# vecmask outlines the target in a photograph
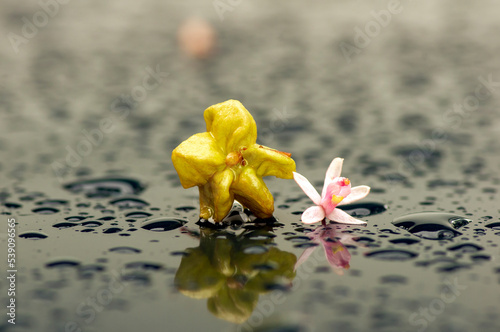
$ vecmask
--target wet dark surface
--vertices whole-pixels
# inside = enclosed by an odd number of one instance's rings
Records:
[[[402,10],[349,60],[341,53],[341,42],[354,45],[355,29],[375,20],[369,12],[387,9],[387,2],[320,1],[315,3],[242,1],[220,19],[211,2],[73,1],[59,7],[58,13],[16,52],[5,38],[0,51],[0,207],[2,252],[7,252],[7,220],[14,217],[17,223],[16,327],[11,326],[2,312],[0,331],[328,331],[498,331],[500,294],[500,212],[498,192],[500,188],[500,83],[484,86],[484,81],[500,82],[498,3],[491,1],[476,3],[453,1],[402,1]],[[203,109],[231,98],[240,100],[256,119],[260,143],[292,153],[298,168],[320,191],[327,166],[334,157],[345,157],[343,172],[355,185],[370,185],[371,195],[343,210],[368,222],[367,226],[302,225],[299,216],[312,203],[292,180],[267,180],[275,199],[275,220],[257,220],[237,206],[223,226],[212,228],[198,222],[198,190],[183,190],[170,160],[171,149],[194,133],[205,131]],[[186,18],[202,13],[219,35],[214,56],[201,60],[190,58],[177,47],[176,31]],[[36,1],[7,1],[0,10],[3,32],[22,34],[23,17],[31,18],[40,8]],[[140,100],[132,100],[152,69],[166,73]],[[8,282],[2,277],[0,300],[6,305]]]

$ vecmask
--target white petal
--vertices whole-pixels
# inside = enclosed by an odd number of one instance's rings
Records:
[[[367,196],[370,191],[370,187],[369,186],[361,185],[362,186],[358,186],[351,188],[351,193],[341,201],[338,205],[338,206],[352,203],[363,198]]]
[[[302,222],[306,224],[312,224],[321,221],[325,218],[325,214],[323,208],[319,206],[314,206],[305,210],[302,215]]]
[[[366,222],[361,220],[359,220],[351,216],[345,212],[337,208],[336,207],[333,212],[328,215],[327,218],[333,221],[341,223],[350,224],[366,224]]]
[[[299,173],[295,172],[293,172],[294,179],[296,182],[308,197],[318,206],[321,202],[321,197],[314,187],[304,176]]]
[[[296,271],[299,266],[307,260],[317,247],[318,246],[312,246],[305,249],[305,250],[299,258],[296,263],[294,267],[294,271]]]
[[[344,158],[335,158],[328,167],[325,178],[325,185],[331,181],[333,179],[337,177],[340,177],[342,169],[343,163]]]
[[[334,158],[327,170],[324,182],[324,184],[322,192],[321,197],[324,197],[326,193],[326,189],[329,183],[334,179],[340,176],[342,169],[343,162],[344,158]]]

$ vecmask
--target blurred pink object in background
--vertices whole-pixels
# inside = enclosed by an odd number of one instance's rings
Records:
[[[186,20],[180,27],[178,31],[178,40],[181,48],[184,53],[192,57],[200,59],[206,58],[213,54],[216,41],[216,34],[211,24],[204,20],[203,19],[194,17]]]

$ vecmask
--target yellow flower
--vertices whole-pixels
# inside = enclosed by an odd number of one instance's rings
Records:
[[[289,154],[256,144],[257,128],[254,120],[251,115],[239,101],[229,100],[209,107],[204,111],[204,118],[206,122],[207,132],[195,134],[180,144],[172,153],[172,160],[183,187],[188,188],[198,185],[200,194],[200,217],[206,219],[213,217],[215,221],[219,222],[228,214],[235,199],[249,209],[259,218],[267,218],[272,216],[274,209],[274,199],[261,177],[273,175],[280,178],[292,179],[295,168],[295,163]]]
[[[228,321],[240,324],[246,321],[251,315],[257,305],[260,294],[270,292],[269,285],[282,285],[290,288],[295,277],[294,267],[297,262],[296,255],[276,248],[273,237],[269,237],[271,228],[250,231],[245,230],[237,236],[233,232],[217,231],[207,228],[201,228],[199,237],[200,242],[198,247],[185,249],[187,255],[183,257],[175,276],[174,283],[179,292],[189,297],[197,299],[207,299],[207,306],[210,312],[217,317]],[[265,250],[259,253],[247,253],[247,249],[257,247]]]

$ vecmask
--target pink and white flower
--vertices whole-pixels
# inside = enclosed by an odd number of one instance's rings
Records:
[[[305,210],[302,215],[302,222],[306,224],[311,224],[322,221],[326,218],[336,222],[348,224],[366,224],[366,222],[355,218],[340,209],[336,208],[338,206],[352,203],[367,196],[370,190],[370,187],[363,185],[350,188],[351,184],[350,180],[344,177],[340,177],[343,163],[343,158],[335,158],[331,163],[326,173],[323,190],[321,196],[319,194],[310,182],[302,175],[296,172],[293,172],[294,179],[305,193],[316,205]]]

